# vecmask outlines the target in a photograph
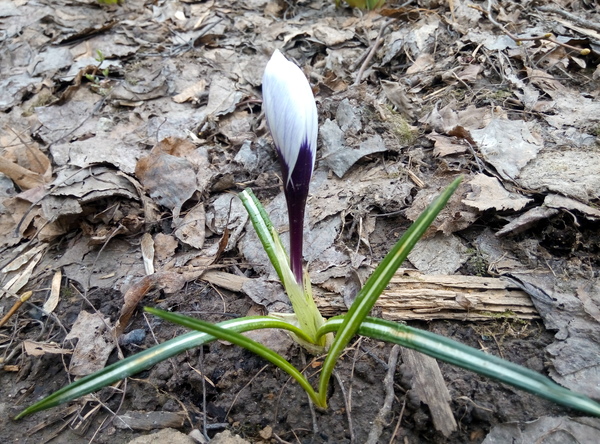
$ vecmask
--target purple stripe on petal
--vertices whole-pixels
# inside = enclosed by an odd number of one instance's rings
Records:
[[[282,175],[284,179],[289,178],[284,185],[284,190],[287,202],[289,222],[290,244],[290,259],[292,272],[296,278],[297,282],[302,283],[302,271],[303,225],[305,209],[314,162],[313,151],[306,139],[302,144],[299,150],[298,155],[293,171],[289,172],[289,167],[278,150],[281,165]]]

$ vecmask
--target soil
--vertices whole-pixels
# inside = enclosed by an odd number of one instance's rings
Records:
[[[149,432],[119,428],[113,416],[129,411],[186,412],[181,431],[206,428],[210,438],[226,428],[252,442],[337,443],[365,443],[385,395],[383,383],[392,346],[367,339],[355,340],[339,362],[336,377],[330,388],[329,407],[325,412],[312,407],[302,389],[281,371],[251,353],[225,343],[217,342],[189,351],[136,375],[117,389],[107,388],[92,396],[15,421],[11,418],[29,404],[69,383],[68,355],[50,353],[34,357],[21,352],[20,345],[24,340],[51,342],[70,348],[73,343],[64,339],[82,310],[100,312],[114,325],[119,318],[124,299],[121,288],[85,288],[75,279],[63,278],[62,299],[50,318],[39,311],[45,296],[35,295],[0,333],[4,364],[11,364],[0,372],[0,441],[7,443],[124,443]],[[394,378],[395,399],[379,443],[481,443],[496,424],[528,421],[545,416],[581,416],[578,413],[440,361],[440,367],[451,396],[451,408],[459,429],[447,438],[435,429],[429,408],[411,394],[411,378],[400,362]],[[568,211],[542,221],[509,242],[507,252],[532,268],[544,263],[560,273],[588,273],[597,278],[600,267],[599,221],[573,217]],[[477,323],[440,320],[410,324],[431,331],[549,375],[547,346],[554,342],[555,331],[547,330],[543,322],[503,318]],[[414,165],[425,180],[458,172],[477,171],[477,161],[469,155],[442,158],[432,154],[432,143],[415,113],[410,124],[420,128],[408,148],[389,135],[391,123],[376,120],[379,111],[371,106],[362,119],[373,123],[364,131],[395,141],[397,148],[383,154],[375,153],[360,160],[354,170],[380,164]],[[176,293],[166,295],[161,289],[148,292],[141,304],[198,316],[213,322],[264,312],[264,307],[254,303],[246,295],[214,287],[196,278]],[[278,166],[272,152],[257,170],[226,168],[214,177],[204,199],[224,190],[239,192],[245,183],[252,185],[261,202],[269,202],[279,193]],[[203,48],[238,45],[242,54],[259,33],[261,29],[232,27],[227,30],[239,40],[231,44],[224,35],[208,34],[167,57],[181,73],[195,65],[199,78],[213,73],[213,68],[203,58]],[[403,212],[418,194],[416,186],[404,200],[371,205],[370,210],[391,215],[378,218],[369,247],[360,250],[376,264],[410,222]],[[511,118],[527,112],[496,94],[505,90],[484,84],[490,77],[466,89],[444,88],[441,76],[418,94],[433,94],[444,104],[457,100],[456,109],[470,105],[503,107]],[[125,357],[182,333],[186,330],[152,318],[137,309],[126,330],[143,330],[143,340],[120,347]],[[216,167],[231,163],[240,147],[216,130],[215,121],[208,119],[202,128],[186,127],[192,133],[211,141],[211,163]],[[467,245],[485,229],[496,231],[508,221],[506,212],[486,211],[458,235]],[[399,55],[395,62],[367,72],[364,80],[376,95],[382,93],[379,81],[394,78],[394,70],[404,70],[411,61]],[[221,256],[217,265],[224,271],[244,272],[247,277],[256,277],[264,271],[248,263],[236,247]],[[314,7],[307,13],[308,3],[272,2],[271,14],[296,16],[311,21],[321,16]],[[73,223],[71,229],[53,244],[48,264],[59,260],[85,231],[81,224]],[[321,79],[320,122],[334,116],[339,102],[334,93],[335,82]],[[285,352],[292,363],[317,379],[320,361],[294,346]],[[125,68],[112,76],[122,78],[145,63],[152,66],[164,58],[140,53],[121,56]],[[341,247],[351,251],[360,241],[352,227],[359,210],[345,215],[345,228],[336,241]],[[313,40],[306,38],[291,49],[295,57],[307,63],[326,53],[326,48],[315,49]],[[115,122],[138,119],[127,106],[103,104],[98,114]],[[143,12],[163,2],[125,2],[123,16],[142,26]],[[569,71],[569,86],[590,92],[598,82],[588,82],[591,70]],[[40,290],[51,287],[50,268],[37,274],[27,288]],[[465,263],[457,273],[486,274],[489,266],[474,259]],[[146,230],[153,233],[171,233],[170,212],[163,209],[163,219]],[[449,6],[434,1],[413,2],[450,18]],[[436,59],[449,56],[456,36],[446,35]],[[336,10],[327,3],[327,15],[341,14],[349,20],[361,14],[346,7]],[[232,2],[225,11],[241,21],[249,11]],[[133,232],[119,238],[137,248],[141,232]],[[255,97],[248,97],[249,114],[261,113]],[[64,93],[71,81],[57,81],[53,94]],[[536,2],[523,2],[523,15],[532,16]],[[148,119],[163,115],[159,106],[143,115]],[[369,40],[359,36],[353,43],[366,50]],[[0,302],[5,314],[14,301],[4,298]],[[595,7],[566,5],[577,13]],[[543,192],[531,192],[534,201],[543,202]],[[101,10],[93,1],[82,13]],[[264,134],[264,126],[245,129]],[[30,91],[22,97],[23,104],[34,96]],[[206,105],[205,93],[194,106]],[[335,80],[351,83],[349,65],[347,77]],[[109,364],[119,359],[116,351],[109,357]],[[188,13],[189,3],[176,3]],[[476,48],[462,48],[462,57]],[[433,110],[432,98],[422,104]],[[74,14],[81,6],[76,4],[68,10]],[[481,18],[486,33],[492,27]],[[144,142],[149,151],[156,140]],[[169,34],[161,27],[161,39]],[[6,256],[15,252],[7,247]],[[221,142],[223,150],[213,148]]]
[[[385,395],[383,384],[391,345],[364,339],[351,345],[337,368],[338,378],[330,387],[329,407],[325,412],[312,408],[304,391],[284,373],[250,352],[223,343],[214,343],[163,362],[129,380],[124,395],[104,389],[98,396],[106,408],[83,420],[87,413],[97,405],[96,399],[79,406],[74,414],[70,408],[60,407],[28,417],[18,422],[7,421],[2,425],[5,442],[37,443],[50,441],[56,443],[83,443],[91,441],[101,443],[125,443],[141,433],[114,428],[110,421],[113,412],[145,411],[186,411],[189,418],[182,430],[201,426],[205,411],[207,424],[221,425],[209,431],[211,435],[227,428],[251,442],[263,442],[260,433],[268,425],[279,438],[288,442],[317,443],[351,443],[350,418],[355,442],[365,442]],[[458,431],[446,439],[435,430],[427,405],[411,398],[410,384],[400,363],[395,376],[395,398],[389,419],[379,442],[389,442],[395,432],[396,442],[480,443],[493,426],[500,423],[529,421],[545,415],[577,414],[552,403],[448,364],[439,363],[452,398],[451,408],[459,426]],[[441,321],[414,324],[544,373],[545,348],[554,338],[540,322],[501,320],[475,324]],[[19,374],[1,373],[5,417],[14,415],[30,400],[51,392],[68,382],[65,363],[59,356],[46,355],[41,358],[24,357]],[[228,292],[217,293],[194,283],[185,291],[162,302],[159,295],[148,296],[144,303],[164,308],[175,307],[182,313],[217,313],[226,304],[228,317],[249,312],[251,305],[247,299]],[[120,293],[91,295],[90,300],[102,313],[116,318],[121,297]],[[149,321],[157,341],[161,342],[185,331],[163,322]],[[56,313],[67,329],[78,313],[86,304],[74,303]],[[303,368],[313,359],[295,346],[289,357],[296,366]],[[126,355],[156,343],[150,334],[139,346],[123,347]],[[148,328],[145,318],[138,314],[131,328]],[[203,319],[223,320],[223,315],[205,315]],[[348,413],[345,399],[351,396],[352,410]],[[207,377],[203,384],[201,373]],[[344,385],[345,395],[338,382]]]

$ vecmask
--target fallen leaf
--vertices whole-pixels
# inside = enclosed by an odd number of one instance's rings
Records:
[[[600,187],[600,153],[589,150],[571,149],[566,148],[555,150],[544,150],[533,160],[522,169],[516,181],[521,187],[540,192],[548,191],[568,196],[586,203],[598,198]]]
[[[370,154],[387,151],[386,147],[381,136],[375,135],[360,143],[357,148],[347,147],[344,142],[344,134],[336,123],[328,119],[321,127],[320,131],[320,135],[323,142],[322,149],[322,160],[328,167],[332,169],[337,176],[341,178],[359,159]]]
[[[15,163],[8,160],[4,157],[0,157],[0,173],[4,174],[13,180],[17,186],[24,190],[35,188],[39,186],[43,186],[45,184],[45,180],[37,173],[31,171]]]
[[[600,421],[595,418],[572,418],[567,416],[553,417],[545,416],[535,420],[526,422],[511,422],[494,426],[481,444],[529,443],[534,443],[551,442],[555,439],[557,442],[584,443],[591,443],[596,441],[599,427],[600,429]]]
[[[218,116],[230,113],[234,111],[237,105],[243,97],[243,93],[237,90],[235,82],[223,75],[219,74],[211,79],[208,97],[208,102],[204,112],[206,116]]]
[[[479,212],[465,205],[462,201],[467,191],[465,182],[461,183],[456,191],[428,229],[427,234],[431,234],[440,231],[447,235],[464,229],[471,225],[479,216]],[[405,211],[405,216],[414,222],[425,209],[443,190],[451,181],[451,177],[447,177],[442,180],[438,179],[427,188],[419,190],[410,208]]]
[[[81,311],[72,328],[65,338],[65,340],[78,339],[69,366],[69,373],[75,376],[85,376],[100,370],[104,368],[110,354],[115,347],[115,343],[110,326],[110,318],[103,318],[101,314],[97,313],[92,314],[85,311]]]
[[[472,191],[466,195],[462,202],[481,211],[485,211],[491,209],[495,209],[499,211],[506,210],[512,210],[516,211],[521,209],[528,203],[532,201],[532,199],[521,196],[515,193],[511,193],[505,190],[497,178],[488,176],[484,174],[476,174],[468,183],[471,187]]]
[[[34,357],[42,356],[46,354],[72,354],[73,350],[62,348],[56,343],[47,343],[28,340],[23,341],[23,346],[26,354],[30,356],[36,356]]]
[[[130,319],[140,302],[148,292],[156,286],[159,276],[155,273],[146,275],[128,288],[124,295],[124,300],[123,305],[121,308],[119,319],[115,326],[115,335],[118,337],[123,334],[129,323]]]
[[[1,272],[6,273],[17,270],[30,261],[34,257],[39,253],[47,249],[49,245],[45,244],[41,244],[22,252],[16,250],[15,253],[18,253],[18,256],[9,263],[2,268]]]
[[[513,180],[518,177],[521,170],[528,162],[535,158],[537,154],[543,146],[543,142],[540,136],[531,132],[528,125],[523,121],[516,121],[501,119],[493,119],[486,127],[480,130],[476,129],[469,132],[478,145],[479,149],[486,161],[493,165],[501,176],[505,179]]]
[[[178,246],[178,243],[175,237],[173,236],[162,233],[158,233],[154,236],[155,252],[155,256],[158,261],[162,262],[170,258],[174,255],[175,251]]]
[[[28,283],[33,273],[34,268],[36,267],[38,263],[41,259],[44,253],[43,252],[39,252],[31,259],[25,268],[21,271],[16,273],[16,275],[5,284],[0,291],[0,296],[5,292],[16,294]]]
[[[145,270],[147,275],[150,275],[154,273],[154,267],[153,263],[154,259],[154,242],[151,235],[148,233],[143,233],[140,243],[144,265]]]
[[[201,80],[192,85],[187,87],[183,91],[176,95],[171,98],[177,103],[184,103],[184,102],[197,100],[200,96],[206,89],[206,80],[202,79]]]
[[[581,213],[591,220],[595,220],[600,219],[600,210],[584,204],[573,199],[564,196],[553,194],[548,194],[544,200],[544,205],[550,208],[563,209],[571,211],[577,211]]]
[[[435,66],[435,61],[433,55],[429,53],[421,53],[416,59],[412,65],[407,69],[406,74],[409,75],[415,74],[430,70]]]
[[[432,237],[420,240],[408,256],[409,261],[420,271],[427,274],[452,274],[456,271],[467,261],[470,256],[467,252],[467,248],[457,236],[451,235],[447,236],[441,233],[439,233]],[[440,254],[441,250],[446,253]]]
[[[173,214],[173,219],[178,220],[182,205],[191,198],[197,190],[196,172],[192,164],[188,159],[178,156],[176,147],[178,142],[188,144],[186,141],[169,138],[155,146],[149,155],[140,159],[137,164],[135,174],[138,179],[157,203],[168,208]]]
[[[45,313],[52,313],[58,305],[60,298],[60,293],[62,278],[62,272],[59,268],[55,273],[52,280],[50,295],[44,304],[42,308]]]
[[[469,149],[465,143],[458,139],[454,137],[450,137],[433,132],[427,136],[428,139],[434,141],[434,155],[442,157],[455,154],[461,154],[467,152]]]
[[[174,232],[174,235],[182,242],[196,249],[202,249],[205,240],[206,216],[203,202],[199,203],[189,210],[181,220],[177,222],[177,227]]]
[[[559,213],[559,210],[553,208],[541,207],[535,207],[521,214],[496,232],[496,236],[500,237],[508,235],[516,235],[521,233],[536,225],[541,220],[547,220],[551,217]]]

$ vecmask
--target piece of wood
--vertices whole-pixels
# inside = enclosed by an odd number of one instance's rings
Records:
[[[177,412],[155,411],[150,412],[136,411],[129,411],[124,414],[116,416],[113,422],[116,428],[123,429],[144,430],[148,430],[169,428],[173,428],[177,429],[183,427],[186,416],[184,412]]]
[[[539,319],[539,315],[532,303],[529,295],[514,284],[501,278],[496,278],[456,275],[425,275],[415,270],[399,269],[375,305],[374,312],[385,319],[396,321],[447,319],[470,321],[492,320],[502,318]],[[320,291],[317,286],[313,286],[314,297],[319,309],[326,318],[344,313],[347,309],[341,295]],[[252,279],[219,271],[211,270],[203,274],[202,279],[232,291],[243,291],[244,283]]]
[[[403,370],[412,376],[412,385],[411,392],[422,402],[426,404],[429,408],[434,425],[437,430],[447,437],[457,429],[457,425],[450,406],[451,397],[447,388],[437,361],[433,358],[407,348],[402,348]]]
[[[539,315],[533,305],[530,296],[515,285],[501,278],[493,278],[457,275],[424,275],[415,270],[399,269],[375,306],[375,311],[385,319],[396,321],[448,319],[469,321],[490,320],[501,318],[537,319]],[[337,315],[346,310],[342,298],[335,295],[324,294],[316,297],[317,305],[325,317]]]
[[[207,270],[201,277],[202,280],[231,291],[237,292],[241,292],[245,281],[249,281],[251,279],[245,277],[236,275],[229,273],[216,270]]]

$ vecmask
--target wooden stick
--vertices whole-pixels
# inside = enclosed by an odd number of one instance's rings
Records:
[[[533,305],[530,296],[514,284],[501,278],[496,278],[456,275],[424,275],[415,270],[399,269],[375,306],[374,313],[386,319],[396,321],[445,319],[471,321],[492,320],[502,318],[539,319],[539,315]],[[344,313],[347,309],[341,295],[325,292],[314,285],[313,289],[315,300],[320,311],[326,318]],[[251,279],[227,273],[208,270],[201,279],[234,291],[242,291],[244,282]]]

